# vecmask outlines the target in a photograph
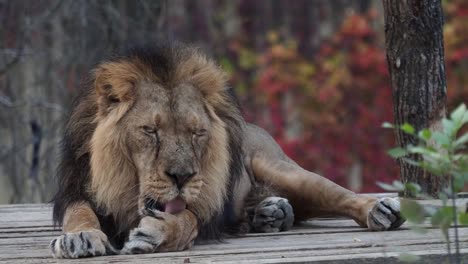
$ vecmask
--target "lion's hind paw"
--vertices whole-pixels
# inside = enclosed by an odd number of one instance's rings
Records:
[[[402,216],[400,210],[400,203],[399,199],[386,197],[378,200],[375,204],[370,210],[367,217],[367,224],[369,229],[375,231],[381,231],[393,229],[397,228],[403,224],[406,220]]]
[[[267,233],[268,232],[276,232],[290,230],[294,222],[294,216],[293,209],[287,199],[279,197],[268,197],[261,202],[255,209],[254,218],[253,216],[252,225],[254,231]]]

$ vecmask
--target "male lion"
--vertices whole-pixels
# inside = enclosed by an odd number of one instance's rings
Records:
[[[112,254],[126,254],[184,250],[191,247],[195,239],[219,239],[222,234],[245,232],[276,232],[290,229],[294,222],[325,215],[349,216],[361,226],[374,230],[386,230],[398,227],[403,223],[398,200],[389,198],[378,199],[354,193],[318,175],[303,169],[285,155],[272,138],[263,129],[244,122],[236,101],[227,84],[224,72],[211,60],[194,48],[178,44],[159,44],[152,46],[132,49],[126,54],[101,63],[93,70],[88,87],[75,104],[65,132],[63,150],[63,158],[58,174],[59,190],[54,199],[54,221],[63,225],[64,234],[53,240],[50,245],[53,256],[60,258],[74,258]]]

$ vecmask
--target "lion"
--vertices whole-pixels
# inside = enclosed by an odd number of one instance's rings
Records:
[[[121,55],[113,57],[97,65],[92,71],[83,92],[75,102],[64,133],[62,159],[58,172],[59,189],[54,199],[53,218],[55,223],[62,226],[63,234],[50,243],[51,254],[57,258],[75,258],[116,254],[131,254],[186,250],[192,247],[195,241],[208,240],[219,240],[226,236],[250,232],[278,232],[288,230],[297,222],[320,216],[343,216],[352,218],[361,226],[377,231],[397,228],[406,220],[401,216],[399,200],[392,198],[376,198],[354,193],[317,174],[305,170],[284,154],[272,137],[262,129],[243,120],[238,102],[227,82],[226,74],[213,60],[195,47],[178,43],[162,43],[133,48]]]

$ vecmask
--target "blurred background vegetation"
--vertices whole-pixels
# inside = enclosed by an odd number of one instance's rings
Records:
[[[383,121],[393,121],[391,90],[385,55],[382,2],[370,0],[258,0],[198,0],[135,1],[127,0],[0,0],[0,154],[0,203],[43,202],[50,200],[55,190],[54,175],[59,156],[59,145],[62,131],[73,96],[77,93],[80,83],[93,66],[106,56],[130,43],[153,41],[160,38],[168,38],[196,44],[216,58],[221,66],[229,73],[230,83],[235,89],[241,101],[245,118],[267,129],[290,156],[305,168],[317,172],[354,191],[363,192],[379,191],[375,181],[388,182],[399,177],[397,163],[386,155],[386,150],[394,145],[393,133],[380,128]],[[465,0],[443,1],[446,18],[444,30],[446,57],[449,109],[468,100],[468,4]]]

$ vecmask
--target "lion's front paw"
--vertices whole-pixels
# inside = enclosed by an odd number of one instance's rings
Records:
[[[189,249],[193,244],[193,242],[198,233],[197,225],[197,221],[194,215],[190,211],[186,210],[176,215],[161,212],[157,210],[142,210],[142,215],[146,215],[140,221],[139,226],[130,232],[128,240],[121,251],[121,254],[137,254],[161,252],[172,251],[179,251]]]
[[[375,204],[370,210],[367,217],[367,224],[369,229],[375,231],[381,231],[393,229],[398,227],[402,225],[405,221],[400,212],[400,202],[398,199],[385,197],[378,200]]]
[[[115,251],[108,241],[107,237],[102,231],[98,230],[88,230],[90,231],[85,231],[70,233],[66,233],[60,236],[52,241],[49,246],[53,256],[56,258],[77,258],[95,256],[108,255],[115,254]]]
[[[123,254],[139,254],[152,253],[156,252],[159,246],[165,241],[166,237],[163,225],[165,221],[147,216],[142,219],[140,223],[139,227],[134,229],[130,232],[128,240],[125,244],[121,252]]]
[[[259,204],[255,209],[254,218],[253,216],[252,225],[254,231],[259,232],[274,232],[285,231],[291,229],[294,221],[294,216],[293,209],[287,199],[279,197],[268,197]]]

